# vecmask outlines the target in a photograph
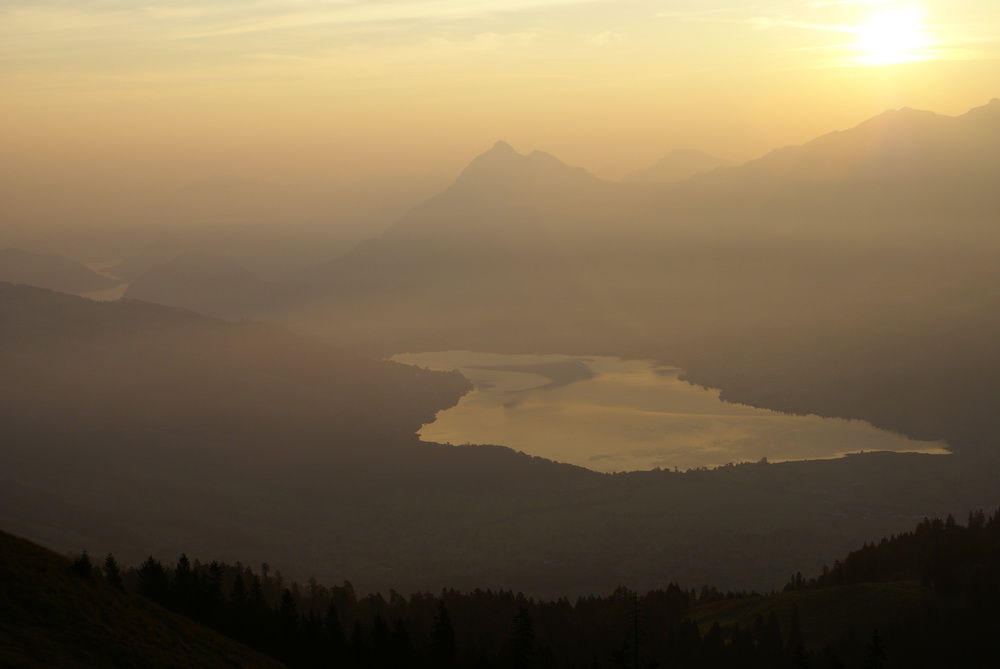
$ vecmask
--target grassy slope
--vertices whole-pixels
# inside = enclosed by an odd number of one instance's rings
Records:
[[[69,561],[53,553],[0,531],[0,663],[5,667],[190,667],[204,668],[245,667],[277,668],[284,666],[190,621],[170,613],[136,595],[126,595],[100,582],[87,581],[71,573]]]

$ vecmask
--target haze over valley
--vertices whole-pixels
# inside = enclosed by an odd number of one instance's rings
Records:
[[[346,253],[271,276],[191,237],[157,241],[106,268],[129,283],[123,301],[101,303],[10,285],[5,290],[5,444],[5,525],[49,545],[98,544],[123,555],[151,542],[169,552],[185,541],[261,560],[281,560],[290,573],[349,577],[361,587],[514,586],[552,594],[675,578],[771,588],[798,562],[823,560],[875,531],[889,532],[919,517],[994,504],[996,452],[997,281],[994,174],[1000,145],[1000,102],[995,101],[955,118],[903,109],[740,166],[714,169],[681,182],[628,184],[603,181],[544,152],[522,154],[502,141],[472,161],[451,185]],[[468,433],[447,428],[449,416],[488,398],[455,372],[438,391],[429,372],[378,361],[404,351],[477,350],[488,361],[463,368],[481,386],[513,361],[538,366],[542,377],[518,377],[522,393],[486,401],[494,410],[465,419]],[[630,539],[609,546],[600,538],[612,516],[618,529],[647,544],[650,536],[682,536],[692,551],[667,559],[655,552],[640,558]],[[745,548],[780,566],[767,573],[697,556],[719,550],[734,531]],[[541,398],[556,398],[569,424],[540,418]],[[150,523],[131,515],[157,498],[174,498]],[[496,541],[524,549],[501,566],[488,557]],[[464,364],[411,355],[394,358],[445,371]],[[495,414],[531,416],[527,441]],[[642,397],[620,375],[647,369]],[[683,398],[699,419],[678,417],[669,397]],[[775,531],[801,537],[775,557]],[[217,520],[190,521],[210,499]],[[65,272],[43,256],[31,256],[49,274]],[[318,523],[323,532],[294,532],[298,522]],[[913,163],[913,152],[937,156],[941,162]],[[122,506],[117,500],[140,494],[148,503]],[[727,482],[732,475],[748,481],[739,494]],[[589,426],[571,417],[575,410],[597,421]],[[388,380],[410,368],[407,385]],[[597,472],[634,471],[612,480]],[[601,432],[605,446],[586,445]]]
[[[418,593],[517,592],[520,601],[651,591],[712,593],[789,588],[846,586],[869,572],[898,577],[941,596],[941,576],[887,565],[840,573],[833,560],[918,526],[924,532],[993,532],[1000,501],[1000,99],[996,95],[1000,16],[962,1],[951,6],[893,1],[815,3],[789,9],[546,2],[498,8],[481,3],[294,3],[171,5],[16,3],[0,11],[0,128],[0,451],[0,529],[62,553],[113,554],[124,566],[185,553],[258,568],[275,612],[285,580],[311,584],[309,594],[288,588],[287,618],[317,614],[319,584],[343,584],[341,612],[358,610],[344,593],[389,592],[389,608]]]

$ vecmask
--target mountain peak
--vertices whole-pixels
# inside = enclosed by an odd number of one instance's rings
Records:
[[[569,166],[550,154],[536,150],[527,155],[519,154],[507,142],[498,141],[491,149],[473,159],[448,190],[452,192],[463,191],[479,193],[515,190],[526,188],[540,187],[544,184],[551,186],[562,183],[586,181],[598,181],[598,179],[582,168]]]
[[[516,152],[510,144],[503,140],[498,140],[489,151],[490,152],[513,154],[516,154]]]

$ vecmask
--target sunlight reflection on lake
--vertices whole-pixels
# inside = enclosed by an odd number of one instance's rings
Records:
[[[830,458],[863,451],[888,451],[946,454],[945,443],[916,441],[874,427],[862,421],[791,415],[720,401],[718,390],[706,390],[679,380],[681,370],[648,361],[594,356],[489,354],[464,351],[398,354],[392,360],[435,370],[460,370],[476,387],[454,407],[439,413],[434,423],[425,425],[419,433],[423,440],[444,443],[499,444],[534,455],[603,472],[708,467],[767,458],[770,462]]]

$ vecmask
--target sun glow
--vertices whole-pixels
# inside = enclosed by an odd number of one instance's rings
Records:
[[[927,49],[931,43],[923,21],[923,11],[918,7],[906,7],[879,12],[855,30],[857,39],[853,46],[862,52],[857,61],[865,65],[888,65],[927,60]]]

